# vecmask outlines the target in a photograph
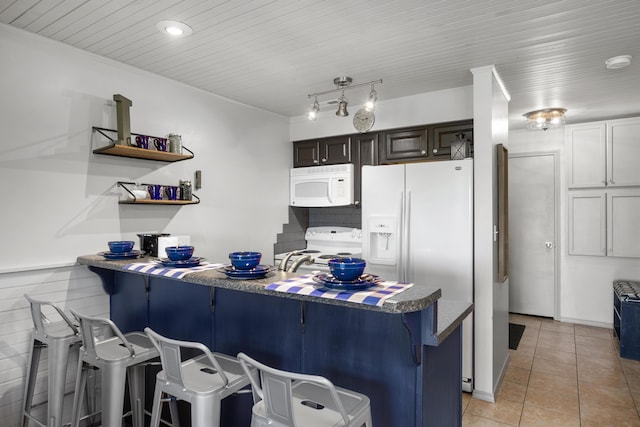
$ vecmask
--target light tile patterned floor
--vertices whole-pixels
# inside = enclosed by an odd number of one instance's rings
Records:
[[[502,426],[605,427],[640,426],[640,362],[619,357],[617,342],[609,329],[563,323],[551,319],[511,314],[510,322],[526,325],[525,330],[517,350],[510,350],[511,360],[495,402],[491,403],[472,398],[468,393],[463,393],[463,426],[485,427]]]

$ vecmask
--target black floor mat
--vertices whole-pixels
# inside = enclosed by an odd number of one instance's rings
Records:
[[[525,325],[509,323],[509,349],[516,350],[518,346],[522,336],[525,329]]]

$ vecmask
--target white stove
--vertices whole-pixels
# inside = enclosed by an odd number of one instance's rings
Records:
[[[301,257],[307,256],[311,258],[310,264],[304,263],[298,267],[297,271],[329,271],[328,262],[331,258],[351,256],[349,257],[361,257],[362,253],[362,231],[356,228],[325,226],[318,227],[309,227],[305,232],[306,247],[295,251],[295,254],[290,257],[286,267],[287,269]],[[288,253],[283,253],[274,255],[275,265],[278,266]]]

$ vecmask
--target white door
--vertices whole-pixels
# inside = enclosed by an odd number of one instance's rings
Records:
[[[550,317],[554,317],[556,302],[556,264],[557,250],[556,246],[557,196],[558,188],[556,174],[556,153],[509,155],[509,248],[510,252],[509,277],[509,312]]]

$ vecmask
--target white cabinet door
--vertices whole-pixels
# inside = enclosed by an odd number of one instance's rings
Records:
[[[606,126],[605,122],[594,122],[585,124],[566,126],[566,136],[568,183],[569,188],[606,187]]]
[[[569,194],[568,216],[569,215],[568,251],[570,255],[579,255],[606,256],[606,193],[603,191],[574,191]]]
[[[617,189],[607,191],[607,238],[608,256],[640,258],[640,189]]]
[[[624,119],[614,120],[607,122],[607,186],[640,186],[640,118],[633,118],[631,119]]]

